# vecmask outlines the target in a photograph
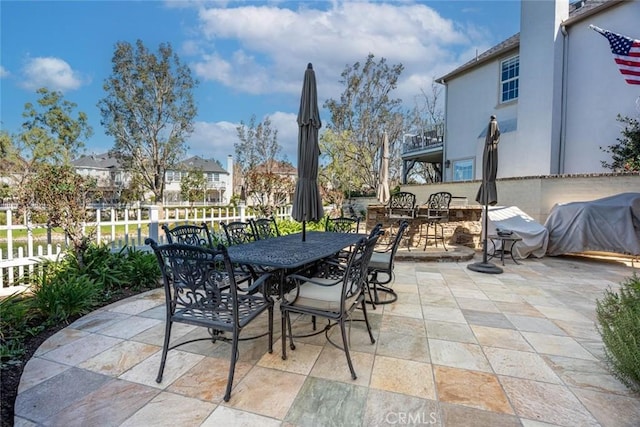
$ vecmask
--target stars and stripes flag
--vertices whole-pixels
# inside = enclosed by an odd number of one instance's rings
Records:
[[[628,84],[640,85],[640,40],[636,40],[622,35],[605,30],[593,25],[589,26],[608,39],[614,59],[625,79]]]

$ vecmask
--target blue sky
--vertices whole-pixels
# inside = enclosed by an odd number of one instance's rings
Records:
[[[86,144],[86,153],[103,153],[112,146],[112,139],[104,134],[97,103],[105,94],[101,86],[110,74],[115,43],[124,41],[134,44],[138,38],[154,53],[161,43],[169,43],[200,83],[194,92],[198,108],[195,131],[188,140],[189,154],[224,161],[237,141],[236,127],[241,121],[248,122],[254,113],[259,121],[270,116],[285,157],[295,165],[297,145],[296,119],[304,71],[308,62],[313,62],[317,77],[320,107],[329,98],[338,99],[344,88],[339,82],[344,66],[364,61],[369,52],[391,64],[402,63],[405,68],[394,96],[403,99],[406,108],[411,108],[422,89],[429,91],[432,81],[519,31],[520,2],[516,0],[490,1],[316,1],[75,1],[4,1],[0,2],[0,117],[2,129],[14,134],[20,130],[25,103],[37,101],[35,90],[43,86],[63,92],[66,99],[79,105],[77,109],[88,114],[95,135]],[[327,121],[328,113],[323,110],[322,118]]]

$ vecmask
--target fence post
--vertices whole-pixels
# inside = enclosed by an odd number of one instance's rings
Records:
[[[159,207],[156,205],[149,205],[149,221],[150,219],[149,228],[149,237],[158,243],[159,239]]]
[[[240,212],[240,221],[245,222],[246,218],[246,207],[245,205],[241,205],[239,206]]]

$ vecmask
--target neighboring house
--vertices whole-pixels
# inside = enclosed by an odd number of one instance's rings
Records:
[[[265,193],[258,193],[250,190],[248,196],[252,199],[253,204],[264,205],[279,205],[291,203],[295,188],[297,177],[297,170],[290,162],[273,160],[266,162],[257,166],[253,169],[255,173],[254,177],[262,177],[266,175],[272,175],[276,177],[276,181],[266,185],[270,188],[271,192],[269,194]],[[246,178],[242,181],[246,184]],[[257,182],[253,185],[259,185]]]
[[[127,186],[130,180],[130,175],[122,169],[118,161],[107,153],[94,155],[83,155],[72,162],[77,173],[81,175],[91,177],[96,179],[98,188],[102,194],[102,198],[106,201],[117,201],[123,188]]]
[[[180,184],[181,178],[185,176],[192,170],[200,170],[204,173],[206,181],[206,189],[205,202],[224,204],[230,203],[232,192],[232,175],[214,160],[208,159],[204,159],[198,156],[194,156],[179,163],[176,170],[166,171],[166,183],[164,195],[165,201],[169,203],[182,201]],[[233,161],[232,156],[228,156],[227,163],[227,169],[233,172]]]
[[[622,127],[616,119],[617,115],[639,117],[640,85],[627,84],[614,61],[608,40],[589,26],[593,25],[635,39],[640,39],[640,1],[599,1],[585,0],[569,4],[568,0],[521,1],[520,32],[437,80],[446,87],[445,114],[445,134],[441,160],[445,170],[443,181],[455,181],[481,179],[484,136],[491,115],[496,115],[501,131],[499,154],[498,178],[566,174],[604,173],[601,161],[611,161],[611,156],[600,149],[617,143]]]
[[[166,181],[163,203],[182,202],[180,183],[182,177],[186,175],[190,169],[202,170],[205,175],[207,183],[206,202],[225,204],[229,204],[232,196],[232,174],[220,166],[218,162],[194,156],[179,163],[175,170],[167,171],[165,175]],[[96,178],[104,199],[108,201],[117,201],[121,190],[129,185],[131,177],[127,171],[123,170],[117,160],[105,153],[97,155],[83,155],[72,163],[79,174]],[[227,157],[227,169],[233,172],[233,160],[231,155]]]

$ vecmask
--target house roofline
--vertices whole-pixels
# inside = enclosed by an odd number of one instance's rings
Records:
[[[577,13],[573,16],[571,16],[562,23],[561,26],[568,27],[584,20],[585,19],[602,12],[607,9],[618,6],[629,1],[630,0],[608,0],[585,10],[581,13]]]
[[[435,80],[435,82],[444,85],[447,81],[496,58],[504,55],[512,51],[519,49],[520,32],[507,39],[484,52],[472,60],[466,63],[447,74]],[[584,20],[607,9],[621,5],[630,0],[605,0],[601,3],[593,2],[586,2],[586,6],[576,9],[573,16],[571,16],[560,25],[563,27],[568,27]]]
[[[435,80],[437,83],[444,84],[453,77],[455,77],[467,71],[475,68],[483,64],[491,61],[497,57],[503,56],[507,53],[519,49],[519,37],[520,33],[517,33],[495,46],[489,49],[470,61],[466,63],[449,73]]]

